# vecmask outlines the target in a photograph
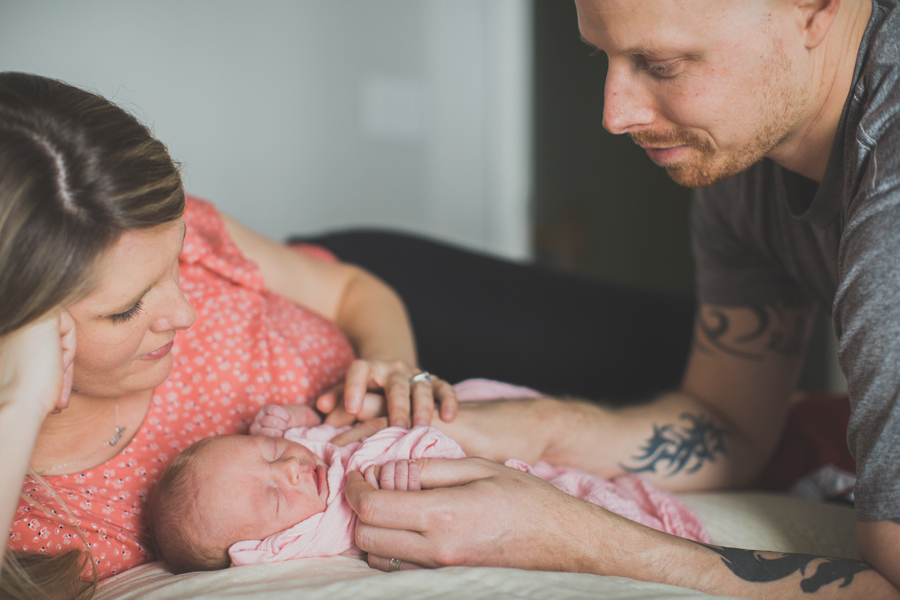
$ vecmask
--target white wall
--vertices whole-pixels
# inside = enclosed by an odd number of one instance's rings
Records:
[[[530,32],[528,0],[142,0],[0,0],[0,70],[30,71],[94,89],[143,116],[184,166],[188,191],[213,200],[223,210],[271,237],[357,225],[385,225],[428,234],[512,257],[529,255],[528,208],[530,176]]]

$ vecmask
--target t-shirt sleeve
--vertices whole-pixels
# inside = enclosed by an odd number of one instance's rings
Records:
[[[833,308],[834,325],[839,341],[838,355],[841,368],[847,377],[852,413],[848,428],[848,445],[857,462],[856,512],[858,520],[873,521],[900,517],[900,363],[900,109],[895,104],[892,115],[867,113],[866,120],[858,129],[856,143],[870,146],[870,156],[855,197],[845,204],[844,227],[838,260],[839,282]],[[876,135],[867,128],[867,124],[892,121],[886,132]]]
[[[743,306],[784,302],[796,305],[809,304],[810,298],[787,273],[777,259],[771,236],[777,227],[770,203],[763,202],[761,190],[766,189],[765,179],[774,175],[766,171],[766,165],[762,162],[743,174],[694,192],[691,211],[691,238],[696,267],[698,299],[703,303],[724,306]]]

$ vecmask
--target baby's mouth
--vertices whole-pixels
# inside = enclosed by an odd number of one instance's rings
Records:
[[[315,468],[315,479],[317,488],[317,492],[320,498],[327,500],[328,489],[327,482],[327,473],[324,467],[318,464]]]

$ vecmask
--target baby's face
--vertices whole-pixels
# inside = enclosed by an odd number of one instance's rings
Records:
[[[210,540],[216,547],[228,547],[237,541],[263,539],[325,510],[328,495],[327,464],[303,445],[281,438],[241,435],[227,435],[214,438],[197,455],[200,483],[197,492],[197,503],[201,530],[196,534],[213,536]]]

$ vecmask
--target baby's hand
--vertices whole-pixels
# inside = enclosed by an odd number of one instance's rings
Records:
[[[410,491],[417,491],[421,490],[420,472],[418,463],[413,460],[386,461],[383,466],[369,466],[364,473],[365,480],[376,489]]]
[[[272,404],[266,404],[259,410],[250,426],[249,433],[253,435],[263,435],[271,437],[283,437],[286,430],[295,427],[311,427],[321,424],[321,418],[310,406],[295,404],[282,405]]]

